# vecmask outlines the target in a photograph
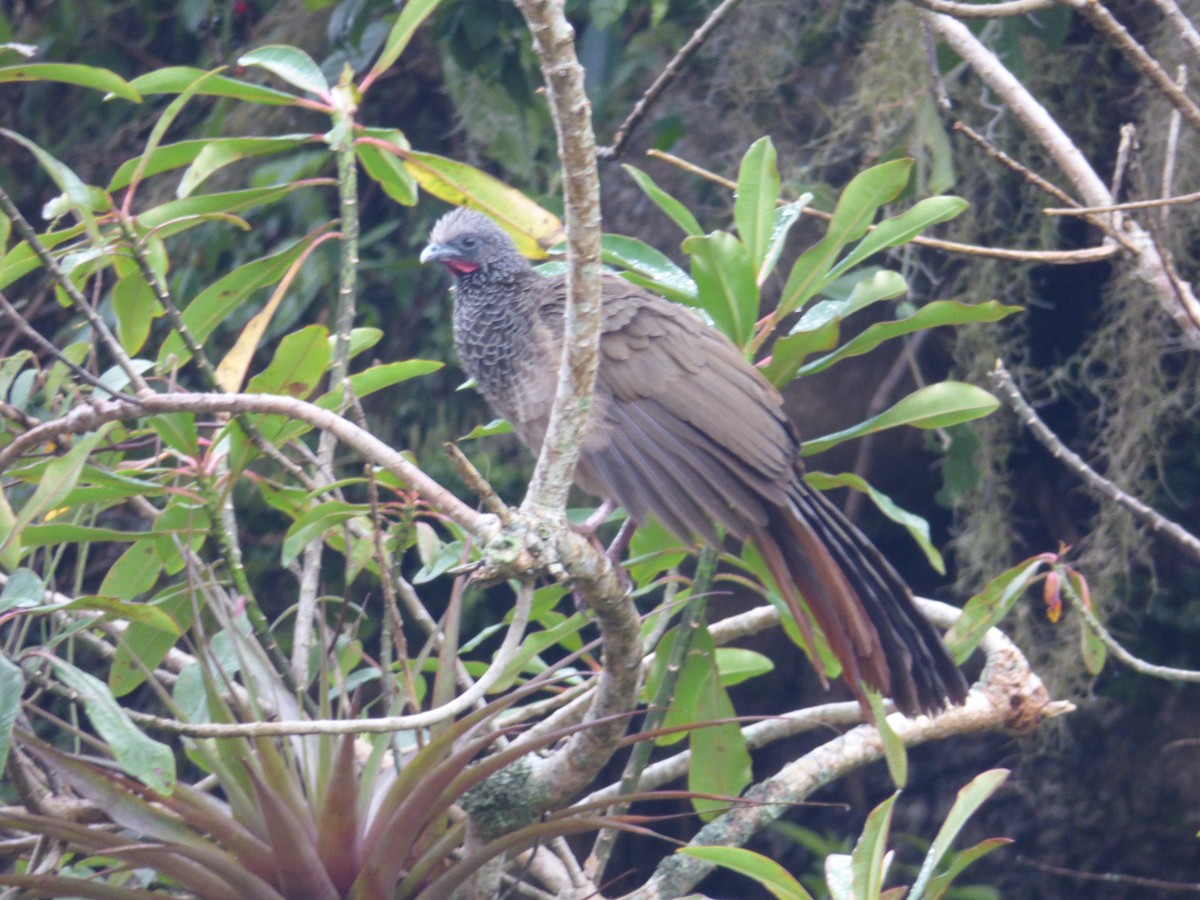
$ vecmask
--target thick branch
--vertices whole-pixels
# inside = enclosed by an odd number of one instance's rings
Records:
[[[996,629],[990,630],[980,646],[988,658],[980,681],[972,688],[965,703],[933,718],[922,716],[911,719],[898,714],[887,717],[892,730],[908,746],[959,734],[993,730],[1029,731],[1046,719],[1072,710],[1070,703],[1050,701],[1046,690],[1016,646]],[[707,845],[739,846],[794,805],[846,773],[883,757],[883,743],[874,727],[863,724],[787,765],[776,775],[756,785],[746,795],[754,805],[739,806],[703,827],[690,842],[692,846]],[[656,900],[687,895],[712,868],[712,863],[677,855],[665,860],[648,884],[626,896],[626,900]],[[961,611],[942,603],[921,600],[921,609],[940,625],[952,621]]]
[[[580,441],[585,427],[599,358],[600,308],[600,221],[599,184],[590,103],[584,91],[583,72],[575,54],[573,29],[563,16],[563,3],[550,0],[516,0],[527,22],[544,77],[557,135],[564,185],[565,214],[568,237],[568,302],[565,315],[563,350],[556,395],[546,435],[524,505],[559,511],[564,509],[578,457]]]

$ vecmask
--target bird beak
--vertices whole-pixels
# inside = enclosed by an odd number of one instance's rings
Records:
[[[424,248],[420,255],[419,260],[422,265],[432,261],[440,261],[448,258],[452,255],[450,249],[441,244],[431,243]]]

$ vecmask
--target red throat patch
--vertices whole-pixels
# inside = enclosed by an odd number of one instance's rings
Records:
[[[474,272],[478,267],[478,265],[457,260],[447,260],[445,263],[446,267],[455,275],[460,275]]]

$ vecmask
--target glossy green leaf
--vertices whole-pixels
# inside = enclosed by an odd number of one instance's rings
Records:
[[[862,355],[874,349],[886,341],[924,329],[952,325],[997,321],[1022,311],[1022,307],[1001,304],[996,301],[988,301],[976,304],[968,304],[955,301],[932,301],[919,309],[916,313],[898,320],[875,323],[831,353],[801,367],[796,375],[802,376],[822,371],[841,360]]]
[[[740,166],[735,197],[734,214],[738,235],[747,248],[757,277],[766,259],[775,227],[775,211],[780,189],[780,179],[775,148],[769,137],[762,137],[753,143],[744,156]]]
[[[698,303],[696,285],[691,277],[668,257],[638,239],[619,235],[603,235],[601,241],[602,262],[627,270],[626,275],[632,274],[640,277],[629,279],[674,301],[695,307]]]
[[[532,259],[544,259],[547,255],[544,248],[557,244],[562,237],[562,224],[558,218],[522,193],[496,178],[470,165],[433,154],[410,151],[403,155],[405,167],[424,190],[453,205],[465,205],[483,212],[503,227],[513,238],[520,252]]]
[[[438,5],[439,0],[407,0],[390,31],[379,56],[367,76],[363,80],[364,85],[368,84],[392,66],[408,45],[416,30]]]
[[[688,235],[698,237],[705,233],[692,213],[682,203],[660,188],[650,176],[633,166],[624,163],[622,169],[629,174],[648,197]]]
[[[194,299],[183,312],[183,320],[194,338],[201,343],[243,302],[255,291],[278,282],[290,267],[301,255],[314,238],[310,236],[273,255],[257,259],[238,267],[209,286]],[[165,339],[158,355],[158,362],[161,367],[172,354],[181,364],[191,358],[179,335],[171,334]]]
[[[16,532],[17,517],[11,506],[6,495],[0,489],[0,567],[6,571],[15,574],[21,571],[19,567],[24,543],[24,536]],[[0,596],[0,611],[3,610],[2,596]]]
[[[173,753],[168,746],[153,740],[130,720],[105,684],[89,674],[56,657],[49,657],[58,679],[78,695],[90,720],[122,769],[159,793],[168,796],[172,793],[175,779],[175,762]]]
[[[785,205],[776,207],[774,211],[773,225],[766,245],[764,257],[759,267],[757,281],[760,287],[774,270],[792,227],[812,200],[813,194],[805,193],[800,198]]]
[[[942,860],[967,822],[982,805],[1006,780],[1010,772],[1004,769],[993,769],[982,773],[958,791],[955,801],[924,859],[920,871],[909,895],[912,900],[919,900],[927,895],[925,891]]]
[[[13,82],[51,81],[76,85],[103,91],[132,102],[141,103],[141,97],[137,90],[123,78],[108,69],[76,64],[52,63],[31,63],[0,68],[0,83]]]
[[[988,392],[976,386],[960,382],[946,381],[924,387],[907,396],[884,412],[842,431],[805,442],[802,455],[813,455],[848,440],[902,425],[908,425],[924,429],[940,428],[982,417],[989,414],[999,406],[999,401]]]
[[[310,92],[324,99],[328,99],[330,87],[318,64],[305,51],[293,46],[276,44],[264,46],[239,57],[238,64],[244,66],[258,66],[266,69],[290,84],[302,90]]]
[[[198,92],[203,95],[225,97],[265,105],[292,105],[298,100],[295,96],[278,90],[221,75],[217,75],[205,81]],[[133,80],[129,85],[142,95],[179,94],[206,72],[194,67],[175,66],[156,69]]]
[[[812,900],[812,895],[781,865],[768,857],[741,847],[721,846],[689,846],[678,849],[679,854],[707,861],[751,878],[778,900]]]
[[[116,317],[118,339],[129,354],[136,355],[145,344],[153,320],[164,315],[164,310],[153,289],[140,272],[133,272],[119,279],[114,285],[112,291],[113,310]]]
[[[911,159],[899,159],[869,168],[854,178],[842,193],[825,234],[819,242],[804,253],[792,268],[779,303],[780,314],[787,314],[800,307],[819,292],[833,277],[830,272],[842,248],[861,237],[868,229],[880,206],[896,198],[907,184],[913,164]]]
[[[189,196],[210,176],[220,169],[244,159],[285,152],[313,140],[311,135],[298,134],[259,138],[223,138],[204,141],[182,177],[176,191],[176,197],[183,198]]]
[[[1042,557],[1036,556],[1020,563],[994,578],[977,594],[970,598],[964,606],[963,611],[945,636],[945,642],[957,664],[961,665],[970,655],[988,630],[1004,618],[1027,588],[1045,562]]]
[[[22,241],[9,250],[0,260],[0,290],[4,289],[20,278],[39,268],[41,261],[27,243]],[[53,249],[63,243],[74,239],[84,232],[82,224],[41,234],[39,238],[46,249]]]
[[[442,369],[445,365],[438,361],[414,359],[377,365],[348,377],[355,396],[362,398],[378,391],[417,377]],[[314,401],[317,405],[327,409],[336,409],[340,407],[343,388],[339,386]]]
[[[830,271],[831,276],[836,277],[878,252],[907,242],[922,233],[925,228],[956,217],[969,206],[966,201],[951,195],[925,198],[900,215],[883,220]]]
[[[758,316],[759,294],[756,279],[756,270],[746,245],[729,233],[718,231],[707,236],[686,238],[683,245],[684,249],[691,257],[693,277],[697,286],[697,304],[712,317],[718,329],[740,347],[750,339]]]
[[[928,889],[922,894],[922,900],[941,900],[948,896],[960,897],[964,900],[972,900],[972,896],[964,889],[955,894],[947,894],[948,890],[958,875],[974,862],[995,851],[1011,845],[1014,841],[1010,838],[990,838],[979,842],[972,846],[951,856],[945,871],[930,881]],[[989,896],[983,893],[980,900],[991,900],[995,895]]]
[[[907,284],[898,273],[880,269],[861,277],[845,297],[825,300],[813,305],[793,327],[790,334],[777,340],[773,346],[771,359],[764,368],[764,374],[774,383],[781,386],[793,380],[802,369],[805,360],[811,353],[834,348],[840,336],[840,324],[847,317],[874,303],[904,295],[907,291]]]
[[[932,567],[940,574],[945,574],[945,564],[941,554],[930,540],[930,527],[927,520],[902,508],[887,495],[876,489],[864,479],[854,473],[844,473],[833,475],[821,472],[807,472],[804,480],[810,485],[823,491],[838,487],[848,487],[866,494],[886,517],[903,526],[915,540]]]
[[[21,702],[24,690],[24,680],[21,668],[4,656],[0,654],[0,771],[4,771],[11,743],[12,730],[21,709]]]
[[[417,182],[398,155],[371,144],[358,142],[355,146],[355,151],[367,174],[383,188],[386,194],[400,205],[413,206],[417,198]],[[399,129],[366,129],[366,135],[406,151],[411,149],[411,145]]]
[[[1080,630],[1080,652],[1086,670],[1090,675],[1097,676],[1102,672],[1107,658],[1108,648],[1098,633],[1086,622],[1082,622]],[[1077,571],[1067,568],[1064,573],[1068,581],[1069,589],[1074,591],[1084,604],[1091,608],[1087,586],[1081,574]]]

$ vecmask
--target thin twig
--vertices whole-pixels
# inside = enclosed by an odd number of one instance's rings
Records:
[[[623,123],[618,127],[611,145],[597,149],[597,157],[605,159],[613,159],[620,156],[633,132],[651,107],[725,17],[739,4],[742,0],[723,0],[708,16],[665,67],[639,100]]]
[[[1165,97],[1195,129],[1200,130],[1200,108],[1143,47],[1132,37],[1128,31],[1108,10],[1099,0],[1058,0],[1063,4],[1077,10],[1097,28],[1117,50],[1123,54],[1142,75],[1152,82]]]
[[[1068,251],[1045,251],[987,247],[937,239],[918,235],[909,240],[911,244],[953,253],[1031,263],[1071,265],[1092,263],[1109,258],[1119,252],[1119,248],[1111,245]],[[736,183],[719,175],[667,152],[651,149],[646,155],[660,159],[732,191],[736,190]],[[828,222],[833,214],[806,206],[805,213]],[[871,225],[868,230],[872,230],[877,226]]]
[[[1092,207],[1079,207],[1065,208],[1049,207],[1042,210],[1044,214],[1055,216],[1080,216],[1129,210],[1161,208],[1200,202],[1200,191],[1188,194],[1170,197],[1142,200]]]
[[[454,442],[443,442],[443,448],[450,461],[469,488],[480,497],[487,509],[498,517],[504,526],[512,522],[512,511],[503,501],[490,484]]]
[[[1189,683],[1200,683],[1200,671],[1182,669],[1149,663],[1133,655],[1117,641],[1099,620],[1075,589],[1068,577],[1060,580],[1061,589],[1066,595],[1073,608],[1083,619],[1087,626],[1122,663],[1140,674],[1165,680]]]
[[[1084,460],[1068,448],[1063,443],[1040,418],[1021,393],[1014,380],[1002,362],[998,360],[990,376],[992,382],[999,392],[1002,400],[1030,430],[1037,440],[1056,458],[1060,459],[1083,480],[1090,489],[1124,507],[1153,532],[1169,539],[1195,561],[1200,562],[1200,540],[1178,524],[1166,518],[1126,492],[1091,468]]]
[[[1150,888],[1160,891],[1175,891],[1193,893],[1200,893],[1200,884],[1167,881],[1159,879],[1115,873],[1090,873],[1057,866],[1023,857],[1017,857],[1020,863],[1043,872],[1086,881],[1128,885]]]
[[[97,337],[102,340],[119,366],[124,372],[137,393],[149,392],[150,388],[120,343],[97,312],[62,269],[57,260],[43,242],[4,189],[0,185],[0,207],[9,218],[18,232],[72,302],[88,321]]]

